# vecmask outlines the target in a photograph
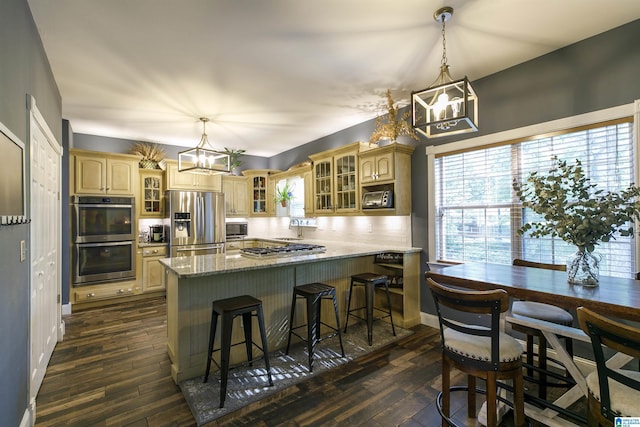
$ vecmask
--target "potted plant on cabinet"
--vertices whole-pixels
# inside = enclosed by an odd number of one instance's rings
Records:
[[[524,224],[518,231],[520,235],[527,233],[533,237],[551,236],[559,238],[577,247],[577,252],[567,260],[568,283],[595,287],[599,280],[599,267],[600,257],[593,253],[598,244],[615,239],[615,235],[634,237],[633,220],[640,219],[640,188],[632,185],[618,193],[600,190],[586,178],[579,159],[572,165],[553,157],[553,166],[545,177],[532,172],[523,184],[513,181],[513,187],[524,208],[528,208],[543,217],[543,221],[535,221]]]
[[[224,146],[224,153],[228,154],[230,163],[229,168],[235,176],[238,167],[241,165],[242,161],[240,160],[242,156],[246,150],[240,149],[230,149]]]
[[[275,203],[280,203],[282,207],[286,207],[290,201],[294,199],[293,192],[293,187],[287,182],[281,187],[276,187],[276,194],[274,200]]]

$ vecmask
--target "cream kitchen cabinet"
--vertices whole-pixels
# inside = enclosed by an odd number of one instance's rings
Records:
[[[318,215],[329,214],[357,213],[360,209],[360,191],[358,169],[358,152],[369,149],[369,144],[357,142],[335,149],[329,150],[309,156],[313,163],[312,177],[313,183],[314,213]]]
[[[146,169],[139,169],[140,183],[140,217],[145,218],[164,218],[164,188],[165,186],[164,171],[160,170]]]
[[[134,195],[137,187],[138,173],[138,160],[137,156],[111,154],[87,151],[72,151],[72,160],[71,165],[73,169],[70,173],[74,183],[72,194],[98,194],[121,195]]]
[[[245,217],[249,215],[249,199],[247,178],[242,176],[230,176],[222,176],[222,190],[225,195],[225,199],[226,215],[233,217]]]
[[[159,260],[167,257],[167,245],[161,246],[150,246],[142,248],[142,291],[145,293],[165,290],[165,272]]]
[[[167,169],[166,173],[167,179],[167,190],[210,191],[222,191],[222,175],[207,175],[188,172],[178,172],[178,161],[166,161]]]
[[[250,216],[271,216],[275,214],[275,207],[274,203],[275,191],[275,185],[271,182],[270,177],[272,174],[280,172],[279,170],[267,169],[254,169],[250,170],[245,170],[241,173],[248,179],[249,203],[250,203],[249,210]]]
[[[384,215],[409,215],[411,211],[411,156],[415,147],[394,143],[385,146],[358,153],[361,193],[376,191],[392,191],[394,204],[392,208],[370,209],[363,209],[361,213]]]

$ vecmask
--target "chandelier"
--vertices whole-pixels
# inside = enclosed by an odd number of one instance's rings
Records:
[[[438,137],[477,131],[478,117],[478,99],[467,77],[454,81],[449,72],[446,53],[445,23],[450,19],[453,13],[453,7],[444,7],[437,10],[434,14],[434,19],[442,24],[442,38],[443,50],[439,75],[428,89],[412,92],[412,125],[415,130],[428,138]]]
[[[201,116],[200,120],[203,124],[203,132],[202,137],[199,143],[196,147],[178,153],[178,168],[179,172],[189,172],[208,175],[215,174],[222,174],[230,172],[230,164],[231,164],[228,153],[216,151],[209,143],[206,132],[206,124],[210,119]]]

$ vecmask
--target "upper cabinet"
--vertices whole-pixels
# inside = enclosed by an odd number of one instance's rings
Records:
[[[140,198],[140,217],[147,218],[164,218],[164,189],[165,185],[164,180],[164,171],[151,169],[139,169],[141,197]]]
[[[240,216],[245,217],[249,215],[249,200],[247,178],[242,176],[227,175],[222,177],[222,189],[225,195],[225,208],[227,217]]]
[[[101,153],[101,152],[80,151],[74,150],[71,154],[71,165],[73,169],[70,175],[74,181],[73,194],[98,194],[121,195],[134,195],[138,178],[138,157],[136,156]]]
[[[275,211],[274,206],[275,189],[270,180],[270,175],[281,171],[277,170],[267,169],[253,169],[251,170],[245,170],[241,173],[248,179],[249,201],[249,212],[251,216],[268,216],[273,215]]]
[[[313,163],[312,177],[313,183],[313,207],[315,214],[338,214],[359,212],[360,208],[360,192],[358,168],[358,153],[362,150],[369,150],[369,144],[357,142],[339,148],[326,151],[309,156]]]
[[[411,211],[411,156],[415,147],[394,143],[388,145],[358,153],[361,193],[377,191],[391,191],[393,195],[393,208],[363,209],[362,213],[373,214],[396,215],[409,215]]]
[[[210,191],[214,191],[218,192],[222,191],[222,179],[221,175],[206,175],[189,172],[178,172],[178,161],[166,161],[167,167],[167,190]]]

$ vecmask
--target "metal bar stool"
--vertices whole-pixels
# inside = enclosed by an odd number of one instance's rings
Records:
[[[263,352],[268,377],[269,385],[273,386],[268,354],[268,348],[261,300],[248,295],[213,301],[212,306],[212,311],[206,371],[203,382],[207,383],[212,361],[217,365],[221,372],[220,409],[224,406],[226,396],[231,347],[245,343],[248,363],[252,365],[253,356],[252,345],[254,345]],[[241,314],[242,316],[245,341],[231,344],[233,319]],[[258,346],[252,339],[252,324],[251,319],[253,315],[257,317],[263,347]],[[221,327],[221,348],[213,349],[218,318],[221,314],[222,318]],[[212,357],[215,351],[221,351],[221,362],[220,366]]]
[[[300,285],[294,287],[289,324],[289,330],[286,350],[286,354],[289,354],[292,333],[307,343],[309,371],[312,372],[312,368],[313,356],[315,345],[323,339],[335,336],[337,334],[339,338],[342,358],[345,356],[341,333],[337,303],[336,290],[334,287],[321,283],[312,283],[308,284]],[[321,305],[322,299],[332,299],[335,313],[336,328],[321,321]],[[306,302],[307,323],[293,327],[297,298],[305,298]],[[321,338],[320,330],[322,324],[335,332]],[[307,325],[307,334],[306,338],[295,332],[296,329],[302,328]]]
[[[388,277],[385,275],[381,275],[367,272],[351,276],[351,281],[348,299],[347,313],[344,330],[346,334],[348,324],[349,316],[353,316],[359,319],[367,321],[368,337],[368,344],[372,346],[372,335],[373,321],[389,317],[393,334],[396,337],[396,333],[393,321],[388,282]],[[351,309],[351,304],[353,289],[354,285],[365,285],[365,306]],[[385,290],[387,300],[388,310],[381,309],[374,306],[374,291],[376,286],[383,286]],[[374,309],[386,313],[384,316],[374,319]],[[366,318],[352,313],[366,308]]]

